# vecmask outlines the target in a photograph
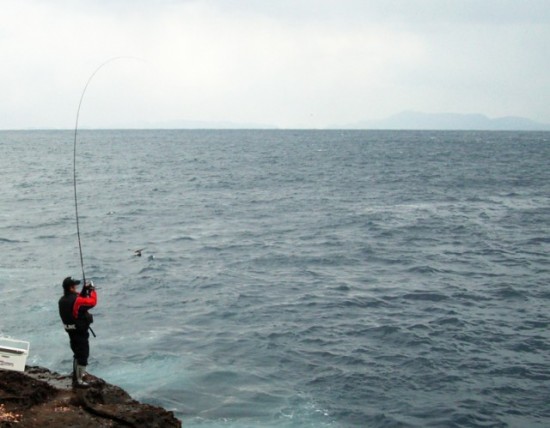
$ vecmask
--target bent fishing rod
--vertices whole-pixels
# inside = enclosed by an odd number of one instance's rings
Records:
[[[96,74],[106,65],[114,61],[122,59],[140,59],[135,57],[125,56],[117,56],[119,57],[114,57],[107,60],[97,67],[89,77],[81,94],[77,110],[74,133],[73,156],[73,177],[74,199],[75,212],[78,243],[81,268],[82,270],[83,286],[86,286],[86,281],[82,247],[82,243],[80,231],[80,227],[78,207],[77,191],[76,158],[78,127],[80,112],[87,89]]]

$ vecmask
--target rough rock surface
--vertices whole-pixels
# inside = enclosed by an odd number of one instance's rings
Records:
[[[43,368],[27,366],[25,372],[20,372],[0,370],[0,427],[53,427],[77,427],[81,428],[114,427],[139,427],[162,428],[181,427],[181,423],[173,413],[159,407],[140,403],[133,399],[121,388],[109,384],[99,378],[89,375],[87,379],[92,385],[88,388],[72,388],[71,376],[64,376]]]

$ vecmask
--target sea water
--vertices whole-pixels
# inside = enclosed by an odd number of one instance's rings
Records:
[[[89,371],[126,389],[134,398],[173,410],[187,427],[544,427],[550,425],[550,133],[525,132],[347,131],[79,131],[76,156],[76,182],[85,275],[98,287]],[[71,352],[56,309],[64,276],[82,277],[76,231],[73,178],[73,133],[69,131],[4,131],[0,133],[0,291],[0,334],[32,342],[28,363],[67,373],[71,370]],[[133,251],[144,248],[140,258]]]

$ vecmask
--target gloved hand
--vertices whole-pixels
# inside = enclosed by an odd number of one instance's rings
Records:
[[[85,297],[89,297],[92,290],[96,290],[92,281],[86,281],[86,282],[82,289],[81,294],[81,295]]]

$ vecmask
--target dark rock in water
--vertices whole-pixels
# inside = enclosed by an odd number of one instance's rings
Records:
[[[83,428],[110,427],[136,427],[162,428],[181,427],[181,423],[173,413],[159,407],[140,403],[130,397],[125,391],[94,376],[88,374],[86,379],[91,385],[87,388],[72,388],[71,376],[64,376],[40,367],[26,367],[25,373],[0,370],[0,427],[79,427]]]

